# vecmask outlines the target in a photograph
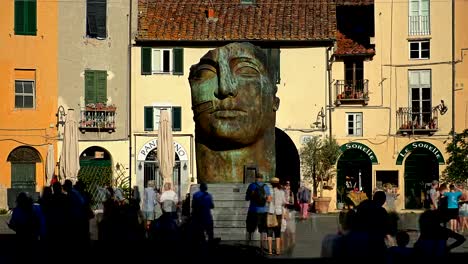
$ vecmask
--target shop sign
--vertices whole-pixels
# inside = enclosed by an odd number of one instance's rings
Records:
[[[422,141],[417,141],[407,145],[398,155],[396,163],[396,165],[402,165],[403,161],[405,157],[406,156],[415,149],[420,148],[424,148],[432,152],[437,159],[439,164],[443,165],[445,162],[444,158],[441,152],[437,147],[430,143]]]
[[[138,159],[136,160],[142,161],[146,160],[147,155],[153,150],[157,148],[157,139],[153,139],[144,144],[143,146],[138,153]],[[184,147],[180,144],[174,141],[173,143],[175,152],[178,156],[180,161],[184,160],[188,161],[188,156],[186,151]]]
[[[378,164],[378,160],[373,150],[367,146],[361,143],[353,142],[349,142],[351,143],[347,143],[341,146],[340,150],[343,152],[347,151],[345,150],[356,149],[360,150],[363,152],[368,156],[371,161],[372,164]]]

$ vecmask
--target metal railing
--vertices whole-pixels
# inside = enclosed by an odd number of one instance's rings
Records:
[[[354,81],[350,80],[339,80],[335,81],[336,97],[336,103],[339,104],[346,102],[364,101],[365,103],[369,100],[368,93],[368,80],[364,79],[365,80],[358,80]]]
[[[409,16],[409,27],[408,31],[410,36],[419,35],[430,35],[430,16],[426,15],[427,16]]]
[[[87,130],[100,130],[115,131],[115,125],[116,107],[102,107],[96,108],[86,107],[81,110],[81,119],[79,123],[79,129],[83,132]]]
[[[398,132],[402,133],[415,132],[434,132],[439,129],[438,122],[438,107],[433,107],[428,111],[420,111],[414,107],[400,107],[396,112]]]

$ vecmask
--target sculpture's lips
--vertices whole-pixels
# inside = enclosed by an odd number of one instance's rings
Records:
[[[213,114],[215,117],[220,118],[233,118],[241,116],[246,114],[246,112],[241,110],[227,109],[219,109],[215,111],[214,110]]]

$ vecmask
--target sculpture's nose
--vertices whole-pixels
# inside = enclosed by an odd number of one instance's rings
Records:
[[[216,90],[215,91],[215,96],[219,99],[223,99],[229,97],[233,97],[237,96],[237,85],[234,79],[233,79],[229,70],[226,70],[220,69],[219,73],[218,82],[218,86]]]

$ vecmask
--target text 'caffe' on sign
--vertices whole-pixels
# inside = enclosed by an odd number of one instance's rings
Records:
[[[378,160],[373,150],[367,146],[361,143],[354,142],[350,142],[345,144],[340,147],[341,152],[343,152],[343,153],[347,150],[355,149],[360,150],[366,154],[369,158],[372,164],[376,165],[377,163],[378,165]]]
[[[422,141],[418,141],[411,143],[406,146],[402,149],[398,155],[396,163],[396,165],[402,165],[405,156],[412,152],[414,149],[421,148],[426,149],[434,155],[437,159],[439,164],[441,165],[445,164],[445,161],[443,156],[441,152],[437,147],[430,143]]]

